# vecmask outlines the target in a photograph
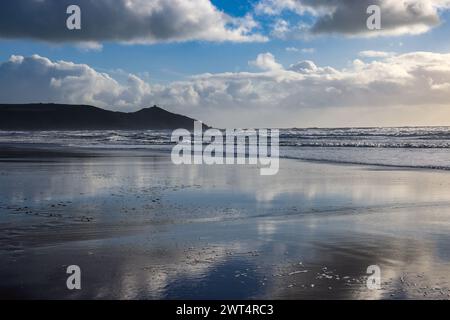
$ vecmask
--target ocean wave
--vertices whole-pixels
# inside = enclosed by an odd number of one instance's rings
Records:
[[[425,165],[427,164],[414,164],[416,165],[411,164],[393,163],[388,162],[364,161],[351,160],[335,159],[327,158],[322,159],[305,157],[288,155],[285,155],[280,158],[295,160],[299,160],[313,162],[318,162],[335,164],[352,165],[374,166],[379,167],[403,168],[408,169],[419,169],[442,170],[450,170],[450,164],[447,166],[437,165],[431,164]]]
[[[435,141],[427,143],[417,142],[383,142],[361,141],[335,141],[299,142],[297,141],[293,142],[281,141],[279,146],[296,147],[317,147],[328,148],[332,147],[359,148],[418,148],[418,149],[422,148],[426,149],[430,148],[432,149],[436,148],[443,149],[450,148],[450,142]]]
[[[325,129],[318,128],[302,129],[280,129],[280,156],[285,158],[314,161],[368,165],[376,165],[412,168],[421,168],[449,170],[450,166],[450,127],[404,127],[400,128],[347,128]],[[112,130],[108,131],[94,130],[92,131],[42,131],[34,132],[18,131],[14,132],[6,131],[0,131],[0,142],[7,143],[40,143],[91,148],[136,149],[153,149],[160,148],[169,150],[174,143],[171,142],[171,131],[163,130],[142,130],[130,131]]]

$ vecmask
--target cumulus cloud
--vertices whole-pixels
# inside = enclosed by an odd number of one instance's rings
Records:
[[[147,43],[194,40],[243,42],[256,41],[265,41],[266,38],[253,32],[258,25],[250,15],[238,18],[230,16],[220,11],[208,0],[114,0],[17,0],[13,1],[3,1],[0,5],[0,38],[19,38],[34,39],[51,42],[81,42],[89,44],[106,41],[114,41],[132,43]],[[81,30],[67,30],[66,25],[67,13],[67,6],[77,4],[81,9]]]
[[[450,0],[262,0],[256,6],[256,12],[260,14],[271,15],[278,15],[287,10],[294,12],[299,15],[310,15],[314,18],[314,22],[308,31],[311,34],[327,34],[334,33],[343,34],[351,36],[392,36],[408,34],[420,34],[428,31],[441,23],[440,12],[450,8]],[[367,9],[371,5],[378,5],[381,9],[381,24],[382,30],[368,30],[366,24],[368,16]],[[286,26],[283,27],[283,36],[289,33]],[[274,35],[280,35],[280,33],[275,32]]]
[[[250,60],[249,64],[266,71],[280,70],[284,67],[280,64],[275,61],[275,58],[271,53],[267,52],[268,53],[259,54],[256,59],[257,60],[251,61]]]
[[[53,62],[46,58],[36,55],[29,57],[13,56],[6,62],[0,65],[0,82],[2,89],[0,92],[0,100],[2,103],[29,102],[35,102],[37,101],[48,102],[87,103],[102,106],[117,104],[119,107],[122,103],[120,97],[123,91],[118,82],[105,73],[100,73],[86,65],[62,61]]]
[[[35,55],[30,57],[14,56],[0,65],[0,103],[40,102],[85,103],[116,110],[133,110],[157,104],[176,112],[191,115],[218,126],[293,126],[312,123],[330,124],[345,123],[367,123],[366,118],[373,119],[372,114],[377,111],[382,120],[390,120],[393,111],[403,119],[416,115],[415,121],[422,121],[425,114],[441,114],[446,110],[448,116],[450,104],[450,54],[423,52],[413,52],[404,54],[389,56],[366,62],[356,59],[350,67],[339,69],[328,66],[321,66],[307,59],[284,68],[271,53],[262,53],[251,63],[262,70],[253,72],[233,72],[200,74],[185,80],[164,85],[150,84],[135,75],[128,75],[127,80],[120,83],[108,74],[99,72],[86,65],[62,61],[54,61]]]

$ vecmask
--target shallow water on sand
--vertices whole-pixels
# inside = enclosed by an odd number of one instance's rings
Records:
[[[0,265],[0,298],[118,298],[122,299],[197,298],[215,299],[224,298],[329,298],[348,299],[352,298],[391,299],[419,298],[450,299],[450,171],[414,170],[282,160],[277,176],[260,176],[258,168],[249,166],[173,166],[167,155],[153,151],[122,150],[82,151],[71,149],[72,153],[48,154],[44,152],[0,157],[0,259],[7,262]],[[82,270],[82,291],[67,291],[65,267],[72,264],[78,264]],[[366,289],[368,265],[380,265],[382,290]]]

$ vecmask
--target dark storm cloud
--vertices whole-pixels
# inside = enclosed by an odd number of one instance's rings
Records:
[[[427,31],[441,23],[440,11],[450,8],[450,0],[262,0],[256,7],[256,12],[261,14],[278,15],[285,11],[292,11],[302,16],[308,14],[314,17],[310,28],[306,29],[310,34],[328,34],[333,33],[349,35],[369,36],[413,34],[419,34]],[[373,32],[367,28],[367,19],[369,16],[366,9],[372,5],[376,5],[380,7],[381,11],[381,30],[377,30]],[[294,25],[291,31],[285,27],[282,36],[285,37],[293,31],[299,33]]]
[[[369,33],[366,23],[368,18],[367,9],[370,5],[378,5],[381,10],[381,22],[382,30],[387,33],[415,33],[415,29],[418,33],[424,30],[440,24],[440,20],[437,12],[424,1],[399,1],[373,0],[350,0],[340,1],[336,0],[328,2],[334,3],[335,10],[330,14],[322,15],[316,22],[312,28],[312,33],[335,33],[354,34]]]
[[[261,36],[250,34],[255,24],[251,18],[233,18],[221,12],[211,4],[209,0],[154,0],[150,1],[146,0],[16,0],[12,1],[2,1],[0,5],[0,37],[13,39],[20,38],[34,39],[52,42],[85,42],[108,41],[133,42],[149,43],[163,41],[206,40],[215,41],[260,41],[265,39]],[[75,4],[81,8],[82,18],[82,30],[69,30],[65,27],[68,16],[66,12],[68,6]]]

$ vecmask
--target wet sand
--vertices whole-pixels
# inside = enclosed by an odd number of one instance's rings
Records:
[[[0,145],[0,298],[20,299],[233,299],[450,299],[450,172],[435,170],[415,170],[368,166],[326,164],[283,159],[277,176],[259,176],[259,169],[253,166],[174,166],[166,153],[149,150],[92,150],[38,145]],[[82,290],[71,291],[66,288],[66,266],[80,265],[82,272]],[[369,290],[366,285],[368,265],[381,266],[381,290]]]

